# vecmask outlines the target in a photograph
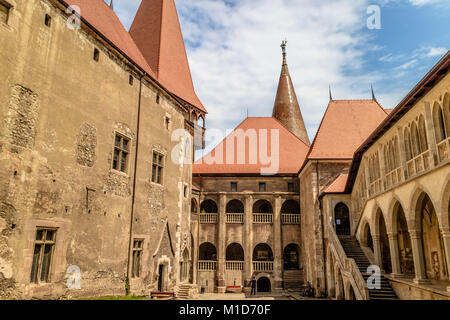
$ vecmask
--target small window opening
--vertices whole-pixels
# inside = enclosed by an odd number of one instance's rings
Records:
[[[94,51],[94,55],[93,57],[94,61],[98,62],[99,60],[99,54],[100,54],[99,50],[95,48]]]
[[[51,21],[52,19],[50,15],[46,14],[45,17],[45,24],[47,27],[51,27]]]

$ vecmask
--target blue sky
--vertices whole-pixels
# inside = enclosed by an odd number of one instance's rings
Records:
[[[281,65],[281,41],[286,38],[288,42],[288,63],[311,141],[315,134],[328,102],[328,88],[331,84],[334,99],[361,99],[370,98],[370,87],[372,83],[379,102],[386,108],[393,108],[426,73],[450,48],[450,0],[238,0],[175,0],[180,18],[195,86],[198,95],[208,110],[207,127],[224,130],[233,128],[245,118],[248,110],[250,116],[271,116]],[[115,10],[128,30],[141,0],[114,0]],[[378,5],[381,10],[381,30],[367,29],[367,8],[371,5]]]

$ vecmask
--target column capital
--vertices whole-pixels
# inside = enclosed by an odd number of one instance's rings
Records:
[[[411,239],[420,239],[422,236],[422,231],[420,230],[409,230],[409,232]]]
[[[380,235],[372,235],[372,240],[375,241],[380,241],[381,237]]]
[[[398,233],[390,232],[388,234],[388,239],[391,240],[398,240]]]

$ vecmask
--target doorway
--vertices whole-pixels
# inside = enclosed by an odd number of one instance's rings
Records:
[[[257,291],[263,293],[267,292],[271,292],[271,285],[270,280],[266,277],[262,277],[258,279],[257,284]]]
[[[344,203],[340,203],[338,204],[337,204],[334,211],[335,211],[335,219],[336,231],[337,235],[350,235],[350,221],[349,208]]]

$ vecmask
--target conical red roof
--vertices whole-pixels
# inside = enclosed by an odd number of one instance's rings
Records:
[[[286,43],[283,42],[282,46],[283,50],[283,64],[279,82],[278,89],[274,105],[272,116],[278,120],[289,129],[289,130],[306,144],[310,146],[310,142],[299,105],[286,60],[286,51],[285,53]]]
[[[157,74],[158,81],[172,93],[203,111],[206,111],[196,94],[194,88],[179,20],[174,0],[142,0],[141,4],[129,32],[134,41],[140,50],[153,71]]]

